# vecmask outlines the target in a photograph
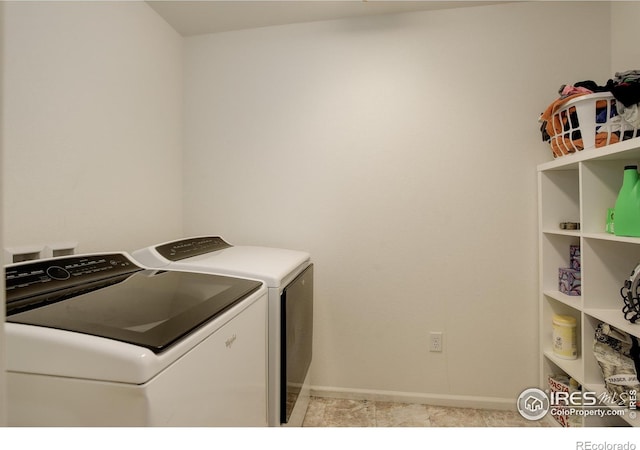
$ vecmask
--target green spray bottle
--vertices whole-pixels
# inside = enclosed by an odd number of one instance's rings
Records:
[[[640,237],[640,179],[636,165],[628,165],[624,167],[623,182],[615,204],[614,227],[614,234],[620,236],[629,236]]]

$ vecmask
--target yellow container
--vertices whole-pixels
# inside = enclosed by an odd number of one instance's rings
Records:
[[[576,320],[573,316],[555,314],[553,317],[553,351],[556,356],[563,359],[577,359],[577,343]]]

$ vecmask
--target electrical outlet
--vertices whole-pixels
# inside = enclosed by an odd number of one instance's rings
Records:
[[[443,333],[441,332],[430,332],[430,336],[429,351],[432,352],[442,352],[443,350]]]

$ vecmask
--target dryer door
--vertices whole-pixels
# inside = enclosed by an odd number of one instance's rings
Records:
[[[310,366],[312,355],[313,321],[313,265],[312,264],[284,289],[281,299],[281,324],[282,328],[281,343],[281,372],[282,376],[281,383],[281,423],[287,423],[294,407]]]

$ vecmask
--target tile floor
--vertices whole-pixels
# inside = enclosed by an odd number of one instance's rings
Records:
[[[302,427],[544,427],[555,426],[545,418],[540,421],[530,421],[522,418],[517,411],[502,411],[433,406],[431,405],[348,399],[312,397]]]

